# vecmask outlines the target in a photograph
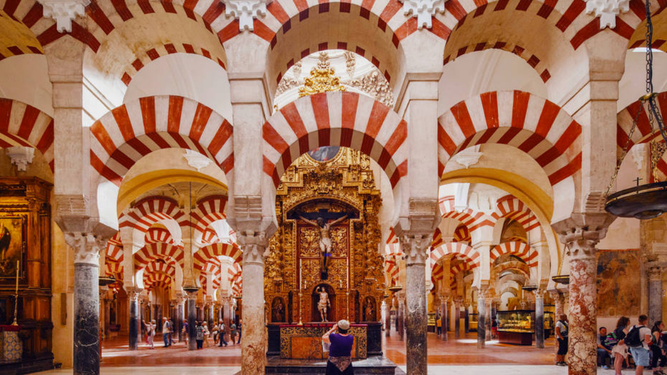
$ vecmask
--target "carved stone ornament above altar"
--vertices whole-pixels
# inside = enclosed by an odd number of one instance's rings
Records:
[[[600,18],[600,30],[608,27],[612,29],[616,28],[616,16],[629,11],[629,6],[630,0],[586,0],[586,13],[588,14],[595,13],[595,16]]]
[[[46,18],[53,18],[57,23],[57,31],[61,33],[67,32],[68,33],[72,32],[72,21],[76,19],[77,16],[84,16],[86,6],[90,4],[90,0],[37,0],[43,7],[43,16]]]
[[[412,15],[414,17],[418,19],[418,29],[425,27],[428,29],[432,29],[432,17],[436,15],[439,11],[441,13],[445,11],[445,0],[400,0],[403,4],[403,11],[406,16]]]
[[[266,16],[267,6],[272,0],[223,0],[225,7],[225,12],[226,16],[235,18],[239,20],[239,31],[242,32],[245,30],[252,31],[254,30],[253,23],[253,19]]]

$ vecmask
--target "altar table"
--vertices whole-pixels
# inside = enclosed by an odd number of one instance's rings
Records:
[[[328,353],[323,352],[321,337],[335,324],[333,323],[307,323],[303,325],[280,325],[280,357],[284,359],[324,359],[328,358]],[[348,333],[354,337],[354,344],[352,350],[352,358],[367,358],[367,330],[368,326],[365,324],[351,324]]]

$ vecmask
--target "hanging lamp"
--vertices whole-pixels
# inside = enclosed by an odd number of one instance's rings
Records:
[[[667,144],[667,131],[656,101],[656,95],[653,91],[653,57],[652,46],[653,28],[650,7],[650,0],[646,0],[646,94],[639,99],[640,105],[635,116],[625,145],[606,193],[605,210],[615,216],[633,218],[643,220],[655,218],[667,211],[667,182],[657,182],[639,185],[640,178],[637,179],[637,186],[619,191],[610,195],[608,195],[618,175],[621,164],[630,147],[632,136],[637,126],[637,122],[642,110],[646,107],[652,135],[657,130]],[[656,167],[666,149],[660,145],[657,138],[649,142],[651,146],[651,171],[655,180],[657,181]]]

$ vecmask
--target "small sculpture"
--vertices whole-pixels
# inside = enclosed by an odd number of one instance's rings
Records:
[[[305,218],[301,215],[299,215],[300,219],[309,224],[320,228],[320,238],[319,245],[321,250],[320,267],[321,276],[322,280],[326,280],[328,277],[328,270],[327,259],[331,256],[332,246],[332,242],[330,236],[330,231],[331,227],[341,222],[347,218],[348,214],[347,213],[329,224],[322,216],[317,218],[316,222],[314,222]]]
[[[318,311],[319,311],[321,316],[322,322],[327,322],[327,311],[330,304],[329,300],[328,295],[324,287],[318,287],[315,291],[319,294]]]

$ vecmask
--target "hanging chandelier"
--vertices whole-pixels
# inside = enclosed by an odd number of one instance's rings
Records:
[[[650,141],[651,169],[654,181],[658,181],[657,170],[657,165],[665,151],[665,145],[667,141],[667,131],[657,104],[656,95],[653,91],[653,57],[652,46],[653,28],[650,7],[650,0],[646,0],[646,94],[639,99],[640,105],[634,118],[629,134],[606,194],[605,210],[611,214],[620,217],[628,217],[643,220],[655,218],[667,211],[667,182],[656,182],[639,185],[640,178],[637,179],[637,186],[619,191],[610,195],[608,195],[616,179],[623,160],[626,156],[632,142],[632,135],[636,129],[638,120],[642,110],[646,108],[652,136],[658,130],[665,144],[661,144],[657,137]]]

